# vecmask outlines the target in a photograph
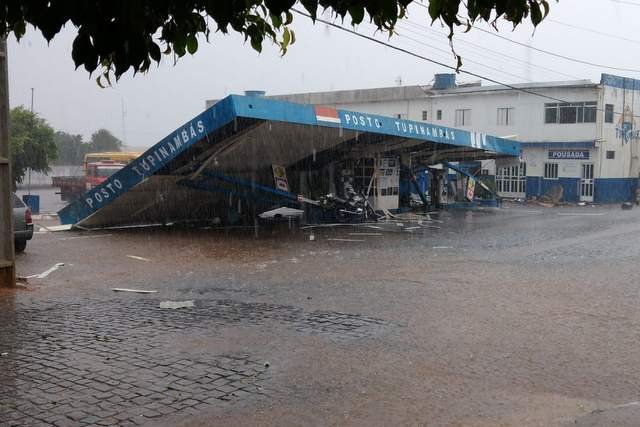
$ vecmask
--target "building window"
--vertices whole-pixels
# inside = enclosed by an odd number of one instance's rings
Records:
[[[547,179],[557,179],[558,177],[558,163],[545,163],[544,174],[544,178]]]
[[[455,126],[467,126],[471,125],[471,110],[469,109],[460,109],[455,111]]]
[[[605,122],[608,123],[613,123],[614,117],[614,108],[613,104],[606,104],[605,107]]]
[[[592,101],[590,102],[564,103],[549,103],[545,104],[545,123],[552,124],[558,123],[563,124],[588,123],[596,123],[597,102]]]
[[[404,118],[404,114],[398,113],[397,115],[396,113],[396,118],[398,119],[402,119]]]
[[[437,120],[442,120],[442,110],[437,110]]]
[[[427,121],[428,119],[428,111],[424,110],[422,112],[422,119],[423,121]]]
[[[514,108],[497,108],[497,125],[504,126],[509,126],[513,124],[514,116]]]
[[[584,105],[584,118],[583,122],[586,123],[594,123],[596,122],[597,112],[597,102],[593,101],[595,102],[585,102]]]
[[[516,165],[501,167],[497,168],[496,173],[496,188],[499,193],[512,193],[513,196],[517,193],[523,194],[526,193],[526,162],[521,162],[520,164]]]
[[[485,176],[489,175],[489,170],[487,169],[481,169],[481,175]]]
[[[615,159],[615,151],[606,151],[606,159]]]
[[[552,123],[557,123],[558,121],[558,104],[545,104],[545,123],[549,124]]]

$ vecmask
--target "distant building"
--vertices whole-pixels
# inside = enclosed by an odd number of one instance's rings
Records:
[[[572,202],[582,201],[604,203],[634,200],[640,171],[639,149],[640,139],[640,118],[633,113],[640,110],[640,80],[604,74],[598,84],[588,80],[516,84],[511,88],[503,86],[482,86],[480,82],[457,85],[454,75],[436,75],[435,84],[426,86],[408,86],[281,95],[269,97],[293,102],[331,106],[344,109],[426,122],[516,139],[522,142],[522,153],[520,161],[482,161],[483,174],[495,176],[498,193],[506,197],[539,197],[556,184],[564,188],[564,200]]]

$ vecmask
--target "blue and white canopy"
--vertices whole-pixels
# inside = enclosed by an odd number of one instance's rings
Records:
[[[182,184],[187,180],[193,181],[209,172],[260,180],[256,173],[275,164],[287,167],[310,157],[346,156],[364,152],[391,154],[411,153],[413,159],[433,164],[444,161],[458,161],[519,156],[521,147],[518,142],[488,135],[426,123],[310,105],[297,104],[264,98],[233,95],[223,99],[164,138],[127,166],[58,212],[62,223],[91,227],[171,221],[196,217],[214,203],[219,203],[220,197]]]

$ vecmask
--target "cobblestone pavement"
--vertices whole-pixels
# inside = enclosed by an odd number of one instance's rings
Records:
[[[0,425],[34,425],[54,422],[65,425],[109,424],[194,427],[217,425],[426,425],[430,427],[569,426],[606,417],[608,408],[629,408],[628,403],[638,401],[640,325],[637,261],[640,256],[640,213],[613,207],[543,209],[529,206],[496,210],[443,213],[427,227],[400,227],[396,221],[380,222],[373,229],[347,226],[294,230],[268,229],[256,237],[254,231],[182,229],[177,228],[92,232],[37,233],[17,262],[18,275],[31,276],[26,289],[0,293],[0,354],[0,414]],[[195,307],[175,310],[159,309],[160,301],[195,300]],[[145,295],[113,293],[114,286],[157,290],[157,294]],[[65,264],[42,279],[36,276],[59,263]]]
[[[234,324],[251,325],[268,325],[279,324],[297,333],[312,334],[327,334],[340,339],[364,338],[386,324],[381,320],[357,315],[324,311],[306,312],[295,307],[227,300],[197,300],[195,307],[172,310],[159,308],[159,299],[136,298],[132,300],[90,300],[40,302],[8,307],[8,302],[0,303],[0,354],[0,425],[48,425],[65,426],[142,424],[161,417],[174,414],[195,414],[226,401],[270,396],[269,363],[258,359],[250,354],[190,354],[172,349],[171,338],[177,334],[215,335],[217,328]]]

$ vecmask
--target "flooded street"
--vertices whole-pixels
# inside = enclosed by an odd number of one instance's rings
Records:
[[[470,426],[566,426],[594,410],[614,407],[637,399],[640,304],[636,267],[640,249],[640,217],[637,210],[623,211],[619,207],[549,208],[515,206],[498,210],[446,212],[422,223],[393,221],[365,225],[289,229],[286,224],[272,228],[248,229],[147,229],[37,234],[17,261],[19,276],[41,275],[57,263],[65,263],[43,277],[28,278],[28,288],[0,294],[0,364],[0,424],[21,425],[260,425],[308,424]],[[193,301],[193,306],[176,309],[159,308],[163,301]],[[148,294],[112,291],[113,287],[152,291]]]

